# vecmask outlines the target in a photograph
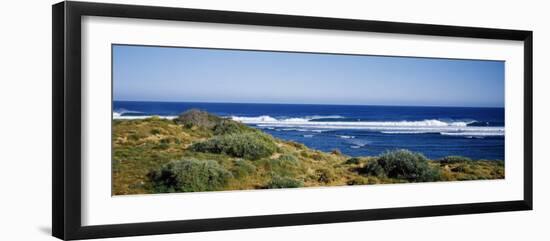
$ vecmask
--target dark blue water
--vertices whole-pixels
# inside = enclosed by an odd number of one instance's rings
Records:
[[[320,105],[208,103],[144,102],[113,101],[114,118],[138,118],[154,115],[171,117],[192,108],[202,109],[220,116],[231,118],[262,130],[279,138],[303,143],[309,147],[324,151],[338,150],[350,156],[368,156],[377,155],[387,150],[402,148],[420,152],[430,158],[435,159],[450,155],[459,155],[477,159],[504,160],[504,108],[436,107]]]

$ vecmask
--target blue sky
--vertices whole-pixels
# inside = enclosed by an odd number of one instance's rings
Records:
[[[455,60],[445,59],[342,55],[208,49],[137,46],[113,45],[113,100],[146,101],[222,102],[245,103],[345,104],[362,105],[450,106],[504,107],[504,61]]]

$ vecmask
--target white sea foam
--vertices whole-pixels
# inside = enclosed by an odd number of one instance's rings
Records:
[[[313,129],[309,130],[309,131],[313,132],[318,133],[326,132],[328,130],[318,130]]]
[[[140,114],[143,112],[129,110],[123,109],[118,109],[114,111],[113,112],[113,116],[119,117],[124,115],[125,114]]]
[[[287,131],[294,131],[304,132],[308,132],[312,131],[308,129],[294,128],[284,128],[280,130]]]
[[[163,119],[167,119],[171,120],[177,118],[177,116],[159,116],[153,115],[135,116],[115,116],[114,112],[113,114],[113,119],[133,120],[141,119],[145,119],[155,117]]]
[[[306,119],[312,120],[317,119],[340,119],[345,118],[345,117],[338,115],[328,115],[322,116],[324,115],[315,115],[311,116],[306,116]]]
[[[340,121],[333,121],[329,122],[325,121],[311,121],[317,118],[289,118],[277,119],[267,115],[262,116],[254,117],[245,117],[231,116],[231,119],[237,121],[248,124],[275,125],[283,124],[281,125],[310,126],[314,125],[325,126],[394,126],[399,127],[403,126],[416,127],[429,127],[433,126],[438,127],[445,127],[449,126],[460,127],[464,127],[476,121],[458,121],[446,122],[439,120],[432,119],[417,121],[356,121],[352,122]]]
[[[277,119],[273,117],[266,115],[261,115],[263,116],[252,117],[230,116],[231,119],[237,121],[244,123],[250,124],[265,123],[275,123],[279,122],[288,123],[299,123],[306,122],[317,119],[335,119],[344,118],[344,117],[336,115],[324,116],[317,115],[313,116],[308,116],[301,118],[298,117],[286,118]]]
[[[355,121],[351,122],[341,121],[317,121],[307,118],[299,118],[277,119],[270,116],[248,117],[239,117],[233,116],[232,119],[246,124],[252,124],[261,127],[268,127],[281,128],[286,130],[297,129],[302,130],[306,129],[313,130],[363,130],[378,131],[387,134],[410,134],[437,133],[443,135],[470,136],[504,136],[504,127],[468,126],[468,124],[474,123],[474,120],[468,121],[446,121],[431,119],[416,121]]]
[[[367,145],[367,142],[355,142],[350,144],[353,144],[350,147],[354,149],[356,149],[364,147]]]
[[[440,135],[459,136],[504,136],[504,132],[479,132],[471,131],[468,131],[464,132],[441,132]]]
[[[155,117],[166,119],[174,119],[178,116],[168,116],[148,115],[138,115],[140,114],[144,114],[143,112],[130,110],[124,109],[118,109],[114,111],[113,110],[112,115],[113,119],[125,119],[129,120],[140,119],[144,119],[148,118]],[[127,114],[134,114],[132,115],[125,115]]]
[[[243,117],[231,116],[231,119],[237,121],[245,123],[254,123],[273,122],[277,122],[278,120],[270,116],[264,115],[263,116],[253,117]]]
[[[326,118],[331,118],[335,119],[344,117],[338,116],[310,116],[302,118],[281,118],[279,119],[266,115],[254,117],[247,117],[231,116],[230,119],[247,124],[252,124],[259,127],[279,131],[288,131],[311,132],[319,133],[332,130],[363,130],[376,131],[386,134],[417,134],[434,133],[449,136],[460,136],[468,138],[475,137],[500,136],[504,136],[505,132],[503,127],[473,126],[467,126],[476,121],[444,121],[432,119],[417,121],[324,121],[315,121],[315,119]],[[126,114],[140,114],[141,112],[120,109],[113,112],[113,119],[142,119],[154,117],[152,115],[123,115]],[[160,118],[171,119],[178,118],[176,116],[156,116]],[[344,139],[353,139],[353,136],[339,136]]]
[[[371,143],[371,142],[366,140],[360,139],[350,139],[348,142],[354,146],[359,147],[363,147]]]
[[[380,131],[381,133],[386,134],[424,134],[429,133],[431,132],[421,131],[412,130],[410,131]]]

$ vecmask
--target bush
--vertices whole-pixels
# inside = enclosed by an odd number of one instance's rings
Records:
[[[268,163],[270,171],[278,175],[285,176],[289,176],[294,175],[299,164],[299,162],[298,158],[290,154],[284,154],[282,155],[276,159],[270,159]]]
[[[256,167],[251,163],[248,161],[240,159],[239,159],[235,161],[235,164],[232,170],[233,175],[236,177],[244,177],[254,173],[256,171]]]
[[[220,190],[226,185],[228,180],[232,178],[232,174],[221,166],[216,162],[211,160],[202,161],[191,159],[189,160],[184,160],[172,161],[164,165],[160,169],[150,172],[148,175],[153,184],[154,189],[158,192],[188,192],[211,191]]]
[[[440,175],[438,170],[430,167],[427,158],[421,154],[402,149],[402,150],[389,151],[379,156],[377,160],[369,163],[365,166],[363,172],[372,175],[379,177],[386,176],[392,178],[404,179],[411,182],[418,182],[435,181],[440,179]]]
[[[216,136],[205,141],[193,144],[190,149],[199,152],[205,152],[219,154],[224,154],[237,157],[254,160],[270,156],[278,149],[271,136],[260,132],[249,132],[251,133],[235,134]]]
[[[271,181],[267,184],[266,188],[272,189],[275,188],[294,188],[301,187],[303,186],[303,182],[299,180],[287,177],[275,176],[274,176]]]
[[[356,157],[353,157],[345,161],[345,164],[350,165],[354,165],[359,164],[361,163],[361,159]]]
[[[211,114],[207,112],[196,109],[191,109],[179,115],[174,121],[179,124],[183,125],[187,128],[194,126],[209,128],[213,128],[216,124],[220,123],[223,119],[217,116]]]
[[[250,128],[243,124],[230,120],[222,120],[213,127],[214,135],[236,134],[239,134],[247,132],[255,131],[255,129]]]
[[[387,175],[386,171],[383,166],[379,164],[377,160],[375,160],[367,163],[361,172],[370,175],[378,177],[386,177]]]
[[[440,163],[445,164],[450,164],[464,162],[470,162],[472,161],[470,158],[461,156],[447,156],[439,160]]]

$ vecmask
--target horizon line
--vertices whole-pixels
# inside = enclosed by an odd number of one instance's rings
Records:
[[[315,104],[307,103],[269,103],[247,102],[228,102],[206,101],[174,101],[152,100],[116,100],[112,99],[113,102],[117,101],[124,102],[146,102],[169,103],[196,103],[219,104],[257,104],[286,105],[319,105],[342,106],[376,106],[399,107],[438,107],[461,108],[506,108],[503,106],[465,106],[447,105],[449,106],[443,105],[439,106],[435,105],[404,105],[382,104],[336,104],[314,103]]]

